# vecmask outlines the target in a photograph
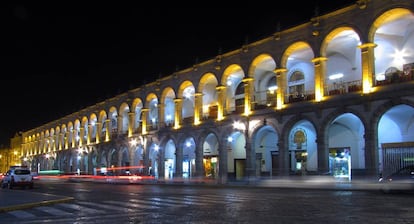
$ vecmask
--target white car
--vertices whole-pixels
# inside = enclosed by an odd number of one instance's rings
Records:
[[[11,189],[16,186],[25,188],[27,187],[31,189],[34,187],[34,181],[30,169],[29,169],[25,167],[18,167],[10,169],[6,172],[2,180],[1,184],[2,188],[7,188]]]

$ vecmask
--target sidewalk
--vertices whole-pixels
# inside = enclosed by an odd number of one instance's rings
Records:
[[[124,179],[119,179],[109,178],[104,180],[101,178],[97,179],[84,177],[80,178],[72,178],[67,181],[86,181],[113,184],[138,184],[161,185],[183,185],[219,187],[253,187],[276,188],[291,188],[337,190],[379,190],[379,186],[376,181],[363,180],[343,181],[334,179],[330,177],[320,176],[312,176],[308,177],[292,177],[273,179],[257,179],[234,181],[229,181],[225,184],[221,184],[211,180],[212,179],[196,179],[192,180],[186,179],[179,179],[160,181],[156,180],[138,181],[129,182]],[[4,212],[58,203],[68,202],[73,200],[75,198],[41,193],[34,192],[29,190],[15,188],[17,189],[0,189],[0,212]]]
[[[313,189],[336,190],[380,190],[380,186],[377,179],[357,179],[353,180],[341,179],[336,179],[331,176],[323,176],[313,175],[311,176],[293,176],[264,179],[266,178],[255,178],[239,180],[228,180],[226,184],[221,184],[210,179],[190,179],[176,178],[172,180],[165,180],[153,182],[148,182],[147,184],[194,185],[221,186],[246,187],[253,187],[276,188],[292,188]]]
[[[380,191],[380,186],[377,179],[358,179],[352,180],[336,179],[331,176],[323,176],[313,175],[311,176],[295,176],[281,177],[269,179],[255,179],[255,178],[239,180],[227,180],[227,183],[222,184],[215,180],[207,178],[194,178],[190,179],[182,178],[176,178],[167,180],[149,179],[138,180],[133,178],[131,179],[124,178],[118,179],[110,177],[106,178],[90,178],[86,177],[76,178],[78,177],[69,178],[69,181],[86,181],[102,183],[117,184],[136,184],[159,185],[175,185],[181,186],[185,185],[198,186],[223,187],[234,187],[277,188],[293,188],[312,189],[335,190],[353,190]]]
[[[256,184],[257,187],[265,187],[288,188],[324,189],[329,190],[369,190],[380,191],[380,186],[377,180],[346,180],[336,179],[332,177],[328,176],[308,176],[304,177],[290,177],[278,179],[259,180]]]

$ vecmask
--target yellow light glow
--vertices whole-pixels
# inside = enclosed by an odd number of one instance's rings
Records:
[[[370,93],[371,91],[371,86],[369,80],[364,80],[363,83],[363,93]]]

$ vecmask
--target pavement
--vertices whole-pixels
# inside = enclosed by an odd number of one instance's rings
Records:
[[[186,179],[177,179],[166,181],[149,180],[138,182],[134,180],[109,178],[105,179],[87,178],[72,178],[68,181],[87,181],[103,183],[120,184],[146,184],[169,185],[199,185],[215,187],[231,186],[236,187],[252,187],[275,188],[291,188],[314,189],[337,190],[380,190],[378,183],[374,180],[340,180],[329,177],[321,176],[313,176],[311,177],[293,177],[273,179],[256,179],[233,181],[229,181],[225,184],[219,184],[213,181],[204,179],[196,179],[193,181]],[[74,200],[74,198],[65,196],[34,192],[27,189],[9,189],[0,189],[0,212],[25,209],[34,207],[67,202]],[[50,181],[39,179],[35,181]],[[62,181],[57,179],[56,179],[56,181]]]

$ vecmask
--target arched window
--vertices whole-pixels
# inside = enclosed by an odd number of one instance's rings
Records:
[[[304,75],[302,71],[294,71],[291,75],[289,79],[289,95],[293,95],[293,97],[294,97],[306,94],[305,93],[304,81]]]
[[[244,84],[245,83],[241,82],[240,83],[237,87],[235,93],[236,97],[238,95],[241,95],[245,93],[244,90]]]
[[[243,112],[244,110],[244,95],[245,97],[244,83],[242,82],[240,82],[236,89],[235,94],[235,100],[236,112],[239,113]]]

